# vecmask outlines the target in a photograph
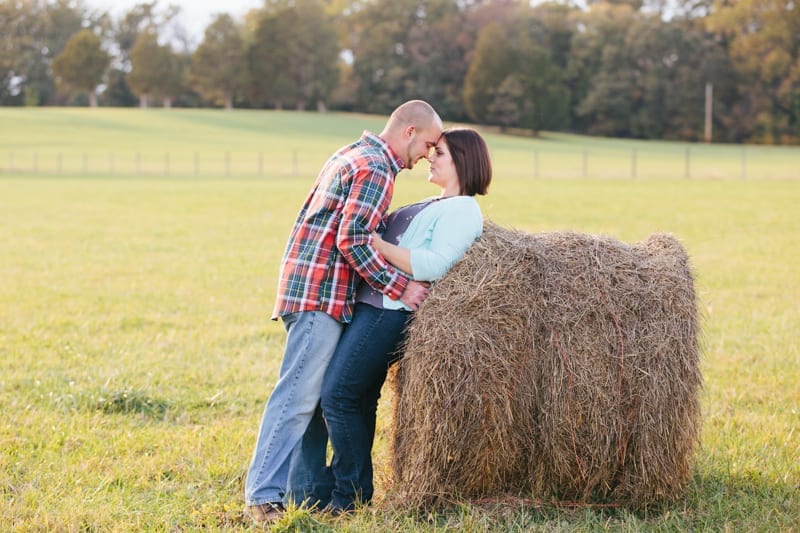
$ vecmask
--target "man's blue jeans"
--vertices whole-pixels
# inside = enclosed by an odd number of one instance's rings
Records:
[[[373,475],[371,451],[374,438],[377,406],[381,388],[391,363],[399,358],[398,349],[411,314],[405,311],[379,309],[359,302],[355,308],[353,319],[342,336],[327,370],[322,389],[322,408],[334,453],[331,467],[335,481],[331,502],[336,509],[352,510],[357,502],[369,502],[373,495]]]
[[[322,311],[296,313],[282,317],[287,333],[286,347],[278,381],[265,407],[253,456],[245,482],[245,498],[247,506],[270,502],[282,502],[290,498],[300,504],[313,489],[311,480],[324,480],[327,432],[319,412],[319,404],[322,381],[331,358],[344,328],[342,324]]]

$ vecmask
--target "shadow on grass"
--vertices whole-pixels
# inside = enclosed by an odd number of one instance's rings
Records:
[[[152,396],[146,392],[128,386],[118,390],[83,391],[76,393],[54,394],[51,397],[55,405],[67,411],[80,411],[84,412],[99,411],[106,414],[138,415],[160,420],[165,418],[167,414],[173,407],[167,400]]]
[[[98,397],[95,403],[96,409],[108,414],[138,414],[153,418],[162,419],[171,405],[165,400],[152,397],[144,392],[129,388],[122,389],[124,390],[106,392]]]
[[[220,411],[231,416],[237,416],[250,411],[250,401],[224,400],[222,392],[202,399],[167,399],[154,394],[146,388],[139,388],[131,386],[124,386],[117,388],[104,386],[98,389],[78,390],[65,390],[59,384],[53,392],[37,395],[37,399],[66,413],[77,412],[87,413],[92,412],[99,412],[110,415],[135,415],[158,421],[182,423],[197,420],[209,416],[219,416]]]
[[[653,505],[643,509],[634,509],[606,504],[579,503],[550,501],[521,497],[508,497],[490,501],[453,503],[450,507],[429,512],[422,511],[410,512],[390,508],[381,511],[383,527],[410,522],[420,526],[426,531],[472,530],[501,531],[603,530],[614,529],[639,531],[653,529],[674,531],[697,530],[771,531],[794,531],[800,522],[800,487],[797,480],[787,482],[756,471],[740,474],[717,471],[709,473],[696,471],[683,497],[676,502]]]
[[[788,481],[770,477],[768,472],[754,471],[735,473],[717,470],[710,472],[697,472],[684,500],[685,511],[695,516],[694,525],[708,527],[726,523],[736,529],[780,530],[795,529],[800,522],[800,480],[795,476]]]

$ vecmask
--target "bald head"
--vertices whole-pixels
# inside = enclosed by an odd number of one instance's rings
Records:
[[[438,140],[443,127],[441,119],[431,105],[421,100],[411,100],[401,105],[393,111],[380,137],[384,139],[395,152],[405,162],[406,168],[411,169],[417,161],[427,156]]]
[[[427,128],[437,122],[440,128],[442,125],[441,120],[436,112],[431,105],[424,101],[420,100],[411,100],[401,105],[394,110],[387,123],[386,128],[391,129],[402,128],[408,125],[412,125],[418,128]]]

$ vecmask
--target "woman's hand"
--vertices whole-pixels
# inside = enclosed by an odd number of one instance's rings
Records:
[[[380,234],[376,232],[372,232],[371,237],[372,235],[372,243],[376,250],[383,255],[385,249],[384,244],[386,243],[382,238]]]

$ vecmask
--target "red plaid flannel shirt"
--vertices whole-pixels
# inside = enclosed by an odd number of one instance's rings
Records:
[[[399,299],[408,284],[408,278],[384,260],[372,246],[370,234],[382,223],[392,198],[395,176],[405,165],[384,141],[366,130],[360,139],[336,152],[323,167],[301,209],[290,235],[281,265],[278,293],[272,319],[299,311],[323,311],[344,324],[351,320],[356,286],[361,278],[392,299]]]

